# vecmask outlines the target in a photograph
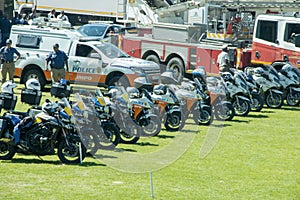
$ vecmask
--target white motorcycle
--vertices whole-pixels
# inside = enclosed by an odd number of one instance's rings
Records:
[[[244,88],[247,87],[244,85],[247,83],[240,83],[242,82],[236,83],[231,73],[227,72],[223,72],[225,73],[221,73],[221,77],[224,82],[225,82],[225,85],[229,93],[229,97],[235,110],[235,114],[239,116],[247,116],[250,111],[250,99],[246,96],[248,96],[248,90]],[[239,84],[243,84],[245,87],[244,87]]]
[[[141,90],[143,91],[141,93],[137,88],[133,87],[129,87],[127,88],[127,92],[129,95],[129,104],[128,104],[130,111],[132,119],[136,121],[136,123],[140,126],[142,130],[142,135],[140,136],[148,137],[155,136],[159,134],[161,130],[161,118],[157,115],[151,112],[151,108],[152,108],[154,104],[147,94],[145,90]]]
[[[253,78],[255,81],[259,86],[259,94],[261,94],[267,106],[271,108],[280,108],[283,104],[283,92],[278,89],[281,88],[281,84],[279,82],[279,78],[277,78],[274,74],[270,75],[270,73],[266,70],[261,67],[256,67],[258,68],[253,69]]]
[[[246,96],[250,99],[250,103],[251,111],[253,111],[260,112],[263,107],[264,101],[262,97],[258,94],[258,89],[254,82],[252,76],[251,78],[245,74],[245,72],[239,70],[235,70],[234,73],[234,80],[236,84],[240,87],[242,87],[246,90],[248,95]]]
[[[299,77],[293,68],[290,64],[287,64],[283,66],[279,73],[280,81],[284,89],[284,97],[286,101],[287,104],[291,106],[298,106],[300,103],[300,81]]]

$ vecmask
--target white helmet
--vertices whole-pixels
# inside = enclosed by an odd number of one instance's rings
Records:
[[[2,93],[8,93],[13,94],[13,88],[15,88],[18,86],[10,80],[2,84],[1,89],[2,89]]]
[[[31,78],[27,80],[26,83],[26,87],[27,89],[36,90],[40,91],[41,90],[41,86],[38,80],[34,78]]]

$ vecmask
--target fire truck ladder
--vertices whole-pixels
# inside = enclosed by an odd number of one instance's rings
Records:
[[[117,21],[121,21],[121,20],[125,21],[129,21],[141,24],[152,24],[157,21],[156,20],[154,14],[154,12],[145,0],[118,0],[117,3]]]
[[[283,0],[279,0],[275,1],[274,0],[270,0],[260,1],[262,0],[256,1],[254,0],[250,1],[246,0],[232,1],[214,0],[211,0],[210,2],[215,4],[232,8],[238,8],[236,7],[244,8],[248,8],[267,9],[279,9],[286,12],[291,11],[295,11],[299,10],[300,4],[300,0],[287,1]]]

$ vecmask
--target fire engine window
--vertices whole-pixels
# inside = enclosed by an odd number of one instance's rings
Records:
[[[278,23],[274,21],[270,21],[258,20],[257,27],[256,37],[260,39],[265,40],[270,42],[275,43],[277,39],[277,31]]]
[[[88,57],[93,50],[94,49],[89,46],[81,44],[78,44],[76,50],[76,56],[84,57]]]
[[[300,24],[294,23],[287,23],[286,26],[284,37],[284,41],[285,41],[289,42],[294,43],[295,36],[298,34],[300,34]]]

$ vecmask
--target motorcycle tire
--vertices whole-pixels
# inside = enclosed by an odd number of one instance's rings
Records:
[[[264,100],[263,99],[259,94],[255,93],[253,94],[252,95],[252,100],[250,102],[251,111],[260,112],[262,109],[264,104]]]
[[[300,102],[300,93],[298,92],[288,92],[286,96],[286,103],[290,106],[299,106]]]
[[[15,154],[16,152],[15,147],[11,145],[6,142],[2,141],[0,141],[0,160],[11,160]]]
[[[141,127],[138,126],[134,124],[135,125],[128,125],[128,129],[127,127],[126,130],[121,130],[120,133],[120,143],[129,144],[136,144],[139,139],[141,135],[142,130]]]
[[[182,120],[182,117],[180,112],[173,112],[172,114],[168,115],[167,115],[164,125],[166,129],[166,130],[171,131],[176,131],[181,130],[184,126],[184,120]]]
[[[111,150],[115,149],[115,147],[119,144],[120,140],[120,133],[119,129],[118,129],[116,124],[112,123],[103,123],[102,125],[104,133],[104,136],[100,136],[100,140],[99,147],[104,150]]]
[[[283,104],[283,95],[275,93],[272,94],[272,96],[270,92],[266,95],[265,100],[265,102],[268,107],[271,108],[281,108]]]
[[[235,115],[235,111],[234,108],[231,103],[222,103],[221,105],[215,106],[214,111],[214,115],[217,120],[231,121]]]
[[[232,104],[235,110],[235,114],[238,116],[244,116],[248,115],[248,114],[250,111],[250,103],[247,101],[242,99],[238,99],[239,102],[238,102],[235,100]]]
[[[82,142],[84,145],[87,151],[87,155],[91,156],[95,155],[95,153],[99,150],[100,146],[99,144],[100,144],[99,138],[97,134],[93,132],[85,132],[84,134],[86,135],[81,135],[81,138]]]
[[[141,126],[142,130],[142,137],[150,137],[155,136],[159,134],[161,130],[161,123],[162,123],[158,116],[151,116],[143,122],[142,122]]]
[[[59,142],[58,151],[58,156],[62,163],[69,164],[73,164],[80,163],[80,146],[78,145],[81,145],[81,150],[82,160],[85,158],[86,154],[86,149],[82,143],[79,136],[71,135],[69,135],[67,139],[68,139],[68,143],[67,143],[65,138],[63,139]]]
[[[205,107],[200,111],[203,113],[193,113],[193,120],[194,120],[196,124],[200,125],[204,125],[206,126],[210,125],[213,121],[214,117],[213,117],[211,108]]]

